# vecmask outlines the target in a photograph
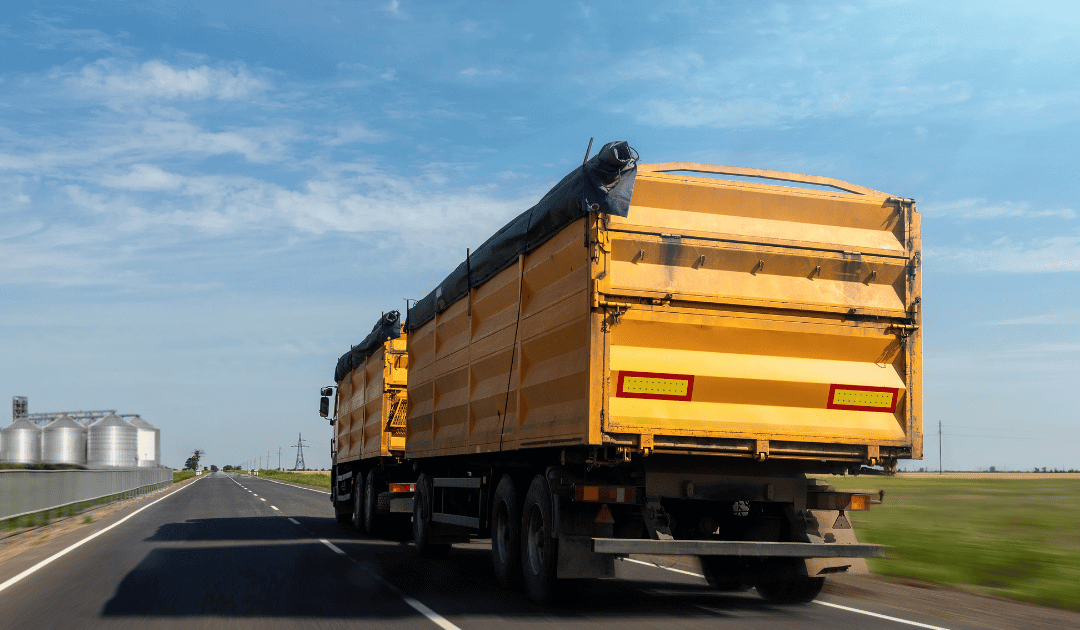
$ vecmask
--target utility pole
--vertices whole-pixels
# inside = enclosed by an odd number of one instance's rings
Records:
[[[298,434],[299,436],[298,441],[298,445],[293,448],[297,448],[297,457],[296,462],[294,466],[294,470],[306,470],[306,466],[304,461],[303,452],[304,442],[305,442],[302,438],[302,434]]]
[[[943,474],[942,451],[942,422],[939,418],[939,474]]]
[[[278,469],[280,472],[281,468],[281,448],[279,445],[278,460]]]

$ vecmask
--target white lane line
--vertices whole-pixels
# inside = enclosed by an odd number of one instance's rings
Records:
[[[292,487],[311,491],[329,495],[330,492],[300,485],[289,483],[282,482],[266,478],[262,481],[267,481],[272,483],[276,483],[280,485],[284,485]]]
[[[294,524],[298,526],[302,525],[296,520],[290,517],[287,519]]]
[[[260,501],[264,502],[267,500],[264,498],[260,498]]]
[[[270,507],[274,510],[277,511],[281,511],[275,506],[271,505]]]
[[[402,593],[384,580],[384,583],[399,595],[410,606],[422,614],[431,621],[445,630],[461,630],[460,628],[443,617],[417,600]]]
[[[926,629],[931,630],[949,630],[941,627],[903,619],[823,601],[815,600],[813,603],[835,608],[851,612],[870,616]],[[666,567],[650,562],[642,561],[630,558],[621,558],[621,560],[657,568],[677,573],[704,578],[702,574],[695,573],[683,570]]]
[[[197,482],[202,478],[196,478],[196,481],[186,485],[140,508],[113,524],[79,541],[57,553],[43,560],[15,576],[0,584],[0,592],[1,592],[44,567],[86,543],[120,525],[136,515],[161,501],[172,496]]]
[[[382,577],[363,567],[363,570],[380,581],[392,592],[402,598],[408,605],[444,630],[461,630],[461,628],[448,620],[421,602],[409,596]],[[351,561],[356,562],[353,558],[349,557],[345,552],[325,539],[319,539],[322,543],[338,554],[348,557]]]
[[[704,578],[704,575],[683,570],[671,568],[672,567],[664,567],[654,563],[642,561],[630,558],[620,558],[624,561],[648,566],[663,569],[669,571],[696,577]]]
[[[854,608],[828,602],[814,600],[814,603],[851,612],[900,623],[931,630],[948,630],[948,629],[938,626],[916,622]]]

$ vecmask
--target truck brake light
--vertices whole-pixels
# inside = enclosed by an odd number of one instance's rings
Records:
[[[807,495],[807,508],[822,510],[853,510],[862,511],[869,510],[873,495],[837,492],[814,492]]]
[[[640,495],[639,488],[631,486],[610,486],[575,484],[575,500],[582,502],[615,503],[636,504]]]
[[[389,493],[410,493],[415,492],[416,483],[390,483],[389,486]]]

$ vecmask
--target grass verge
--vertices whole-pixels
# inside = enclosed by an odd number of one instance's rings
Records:
[[[1080,479],[916,479],[873,477],[825,477],[825,481],[839,489],[886,490],[885,502],[869,511],[849,513],[860,541],[890,546],[889,558],[869,561],[875,573],[953,584],[976,593],[995,595],[1062,609],[1080,610],[1080,598],[1076,597],[1080,576]]]
[[[173,471],[173,483],[177,483],[184,480],[189,479],[195,476],[196,472],[192,470],[182,470],[178,471]]]
[[[328,489],[330,488],[330,473],[302,473],[285,471],[267,470],[259,470],[259,476],[294,483]]]

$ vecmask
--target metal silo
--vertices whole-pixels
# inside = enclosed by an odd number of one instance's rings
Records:
[[[0,430],[0,462],[14,464],[39,464],[41,459],[41,428],[26,418],[19,418]]]
[[[88,426],[87,466],[91,468],[136,468],[138,430],[116,414],[111,414]]]
[[[64,415],[45,426],[42,430],[42,463],[50,464],[85,465],[87,461],[87,428],[68,417]]]
[[[160,463],[160,430],[139,416],[135,416],[130,422],[138,430],[137,443],[137,464],[139,468],[152,467],[158,467]]]

